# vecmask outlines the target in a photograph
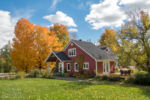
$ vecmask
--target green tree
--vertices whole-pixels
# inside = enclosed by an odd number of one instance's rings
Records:
[[[10,52],[11,46],[9,42],[8,44],[7,44],[1,49],[0,54],[0,72],[9,72],[13,70],[14,68],[12,64],[12,60],[10,56]]]
[[[139,12],[133,12],[131,15],[131,20],[127,22],[126,23],[119,32],[121,33],[119,34],[120,40],[120,47],[123,48],[123,49],[122,53],[123,51],[127,56],[128,54],[128,58],[132,59],[136,64],[137,68],[144,70],[150,73],[150,30],[150,21],[149,17],[150,17],[147,12],[141,11]]]

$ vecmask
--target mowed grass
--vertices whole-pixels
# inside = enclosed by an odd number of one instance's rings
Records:
[[[98,85],[85,83],[69,81],[59,80],[50,79],[34,78],[24,78],[26,79],[10,80],[0,80],[0,100],[150,100],[150,87],[130,86],[126,86],[114,84],[102,84]]]

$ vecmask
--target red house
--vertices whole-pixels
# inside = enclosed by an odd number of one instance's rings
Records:
[[[58,72],[65,73],[63,72],[75,74],[79,73],[79,71],[78,56],[84,56],[81,58],[84,58],[83,65],[83,70],[85,70],[89,72],[89,74],[96,76],[95,75],[114,73],[115,71],[115,67],[117,59],[117,55],[116,57],[113,52],[108,47],[104,46],[97,46],[91,43],[92,42],[88,42],[77,40],[71,40],[66,46],[63,51],[56,52],[54,51],[50,53],[46,60],[46,62],[56,62],[56,71]]]

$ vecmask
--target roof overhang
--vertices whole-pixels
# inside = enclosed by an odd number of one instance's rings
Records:
[[[52,51],[46,59],[45,62],[55,62],[58,58],[59,61],[63,61]]]

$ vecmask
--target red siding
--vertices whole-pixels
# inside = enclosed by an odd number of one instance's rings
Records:
[[[114,73],[115,71],[115,63],[116,62],[112,61],[110,63],[110,69],[111,73]]]
[[[97,62],[97,71],[99,75],[102,74],[103,74],[103,62]]]
[[[84,57],[84,62],[88,62],[89,64],[89,72],[92,74],[96,73],[93,71],[97,69],[96,68],[95,62],[96,64],[95,60],[84,51],[74,43],[72,42],[73,43],[69,43],[71,44],[67,47],[65,51],[64,51],[67,56],[68,54],[68,49],[72,48],[76,48],[76,52],[76,56],[72,56],[74,57],[70,57],[71,60],[72,58],[73,62],[77,62],[77,61],[76,57],[77,56],[79,55],[83,55]],[[74,65],[73,67],[72,65],[71,68],[74,69]],[[73,73],[75,73],[77,72],[74,72],[74,70],[73,71]],[[66,68],[66,64],[65,62],[65,66]],[[74,45],[71,45],[72,44]]]

